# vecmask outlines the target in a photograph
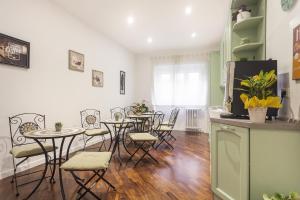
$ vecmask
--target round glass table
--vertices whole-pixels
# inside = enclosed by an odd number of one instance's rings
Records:
[[[45,177],[47,172],[49,162],[48,158],[48,154],[41,141],[39,140],[51,140],[53,145],[53,149],[56,149],[55,140],[60,139],[61,141],[59,149],[59,156],[60,157],[56,158],[56,150],[53,151],[54,156],[53,161],[53,169],[52,174],[50,180],[51,183],[55,183],[54,176],[57,163],[56,163],[58,159],[59,173],[59,177],[62,199],[66,199],[64,191],[63,183],[62,178],[62,172],[60,168],[62,164],[62,160],[64,160],[63,155],[63,150],[66,138],[71,138],[68,145],[67,150],[66,156],[65,160],[68,160],[70,148],[73,141],[77,135],[82,135],[85,131],[85,129],[81,128],[66,128],[64,129],[63,129],[59,132],[53,131],[55,130],[45,129],[37,130],[24,133],[24,137],[31,139],[32,139],[39,144],[43,151],[45,156],[45,168],[41,179],[33,190],[28,197],[29,198],[38,188]]]
[[[153,115],[147,114],[143,114],[139,115],[135,114],[130,114],[132,115],[127,115],[128,118],[135,120],[135,122],[137,126],[136,128],[138,132],[139,131],[143,132],[145,131],[145,127],[147,120],[149,123],[150,124],[152,116]],[[138,125],[140,124],[140,125],[140,129]],[[139,122],[140,119],[140,123]]]
[[[113,149],[112,151],[112,155],[114,155],[117,150],[117,157],[120,163],[121,166],[122,164],[122,162],[120,152],[120,145],[121,141],[127,153],[131,155],[125,144],[125,132],[128,127],[129,124],[135,123],[135,121],[130,119],[117,120],[109,119],[107,120],[101,120],[100,124],[101,123],[104,124],[107,128],[111,136],[113,135],[115,136],[114,141]],[[122,139],[121,136],[121,135],[123,135]]]

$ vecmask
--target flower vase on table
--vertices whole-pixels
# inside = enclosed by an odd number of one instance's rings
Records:
[[[271,88],[277,81],[277,77],[274,70],[264,73],[262,70],[259,74],[241,81],[241,88],[237,89],[244,92],[240,96],[240,97],[244,104],[244,108],[248,110],[250,121],[256,123],[265,123],[268,108],[280,108],[281,106],[280,98],[274,95],[274,93]]]
[[[63,124],[60,122],[56,122],[55,125],[55,131],[57,132],[61,132]]]

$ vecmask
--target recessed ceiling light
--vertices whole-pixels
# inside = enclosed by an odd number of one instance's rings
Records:
[[[192,10],[191,6],[187,6],[185,9],[185,14],[187,15],[191,15],[192,11]]]
[[[135,20],[133,16],[130,16],[127,18],[127,22],[129,25],[134,23]]]
[[[149,44],[153,42],[153,40],[150,36],[149,38],[148,36],[147,41]]]
[[[195,38],[197,36],[196,32],[193,32],[191,35],[192,38]]]

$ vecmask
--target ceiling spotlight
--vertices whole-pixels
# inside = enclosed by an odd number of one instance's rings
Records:
[[[149,44],[153,42],[153,40],[150,36],[149,38],[148,36],[147,41]]]
[[[188,5],[185,9],[185,14],[187,15],[191,15],[192,11],[192,8],[189,6]]]
[[[130,16],[127,18],[127,22],[129,25],[134,23],[134,17]]]
[[[195,38],[197,36],[196,32],[193,32],[191,35],[192,38]]]

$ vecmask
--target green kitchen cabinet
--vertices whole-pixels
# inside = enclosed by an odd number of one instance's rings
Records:
[[[212,189],[215,194],[224,200],[241,199],[247,199],[249,195],[249,133],[247,128],[242,128],[220,124],[216,124],[212,124],[211,145],[211,149],[212,171],[211,175],[212,177]]]
[[[211,185],[215,200],[262,200],[263,193],[272,194],[276,192],[283,193],[296,192],[300,193],[300,124],[291,124],[286,122],[276,121],[272,121],[261,124],[252,123],[248,120],[223,119],[219,118],[211,118]]]

